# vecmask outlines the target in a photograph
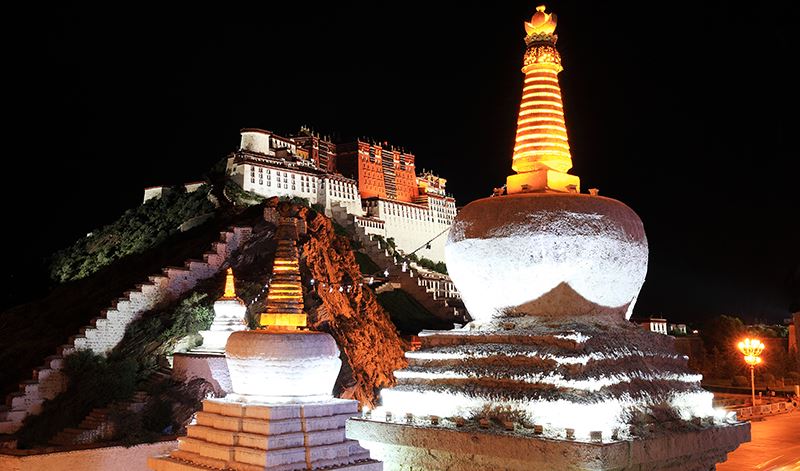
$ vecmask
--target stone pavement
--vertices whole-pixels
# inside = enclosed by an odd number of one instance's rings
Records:
[[[751,442],[742,444],[738,449],[728,455],[728,460],[717,465],[717,471],[744,471],[748,470],[771,471],[777,471],[800,470],[800,411],[795,410],[791,413],[769,417],[762,421],[751,422],[751,430],[752,438]]]

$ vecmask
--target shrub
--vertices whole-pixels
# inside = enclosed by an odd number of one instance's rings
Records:
[[[306,198],[296,196],[290,197],[283,196],[279,197],[279,201],[307,207],[311,208],[310,201]],[[324,211],[321,212],[324,214]]]
[[[169,236],[179,231],[181,224],[193,218],[214,211],[214,206],[208,199],[209,187],[203,186],[189,194],[181,187],[168,192],[159,198],[153,198],[136,208],[128,210],[114,222],[92,232],[68,247],[58,251],[51,257],[49,272],[51,278],[56,281],[63,282],[85,278],[112,263],[129,255],[140,253],[163,242]]]
[[[40,414],[28,417],[18,433],[20,447],[25,448],[44,444],[57,433],[65,428],[75,426],[86,417],[92,409],[105,406],[114,401],[126,399],[134,392],[137,381],[137,364],[133,358],[123,358],[116,361],[111,361],[90,351],[79,351],[66,357],[64,371],[70,381],[67,390],[52,400],[46,401]]]
[[[447,274],[447,268],[445,262],[435,262],[429,259],[422,257],[417,263],[421,266],[430,270],[438,272],[443,274]]]
[[[244,190],[241,186],[229,179],[227,179],[225,183],[224,193],[229,200],[232,201],[235,206],[250,206],[262,203],[267,197],[260,195],[256,193]]]

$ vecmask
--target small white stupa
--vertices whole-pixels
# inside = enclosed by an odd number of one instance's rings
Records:
[[[332,391],[342,363],[335,340],[327,333],[308,330],[303,302],[296,243],[297,233],[296,220],[284,218],[279,224],[277,250],[266,310],[259,319],[260,329],[232,332],[225,350],[233,390],[225,398],[205,400],[195,422],[188,427],[186,437],[179,438],[179,448],[168,455],[148,459],[149,468],[157,471],[222,470],[261,471],[328,470],[381,471],[382,463],[370,459],[369,453],[356,442],[345,438],[345,421],[358,412],[358,401],[333,398]]]
[[[246,321],[245,317],[246,313],[246,304],[236,296],[233,270],[228,267],[226,276],[225,291],[223,296],[213,304],[215,316],[209,330],[199,332],[203,339],[203,343],[196,349],[206,351],[217,351],[221,352],[225,350],[225,346],[229,336],[233,332],[247,329]]]

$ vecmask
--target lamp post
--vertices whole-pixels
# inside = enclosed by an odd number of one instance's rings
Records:
[[[755,365],[762,363],[760,356],[764,349],[765,345],[758,339],[745,338],[744,340],[738,343],[738,348],[744,356],[744,361],[750,366],[751,374],[752,405],[755,406],[754,370]]]

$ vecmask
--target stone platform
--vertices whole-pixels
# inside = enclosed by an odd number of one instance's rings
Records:
[[[370,459],[369,452],[359,446],[358,442],[346,439],[344,426],[347,419],[357,414],[358,401],[336,399],[315,403],[267,404],[234,402],[226,399],[208,399],[203,402],[203,410],[197,413],[196,422],[187,428],[188,436],[179,438],[179,448],[166,456],[151,458],[147,463],[154,471],[171,471],[220,469],[243,471],[269,470],[276,471],[312,470],[321,468],[366,471],[381,471],[382,464]]]
[[[434,470],[463,471],[481,469],[517,471],[536,469],[558,470],[637,471],[708,471],[721,461],[742,442],[750,440],[750,428],[748,423],[735,423],[682,432],[670,431],[653,437],[619,441],[593,442],[546,438],[535,435],[533,430],[507,430],[492,427],[484,428],[468,423],[461,427],[437,426],[424,426],[354,418],[347,422],[347,437],[357,440],[370,451],[373,458],[383,461],[386,470]]]

